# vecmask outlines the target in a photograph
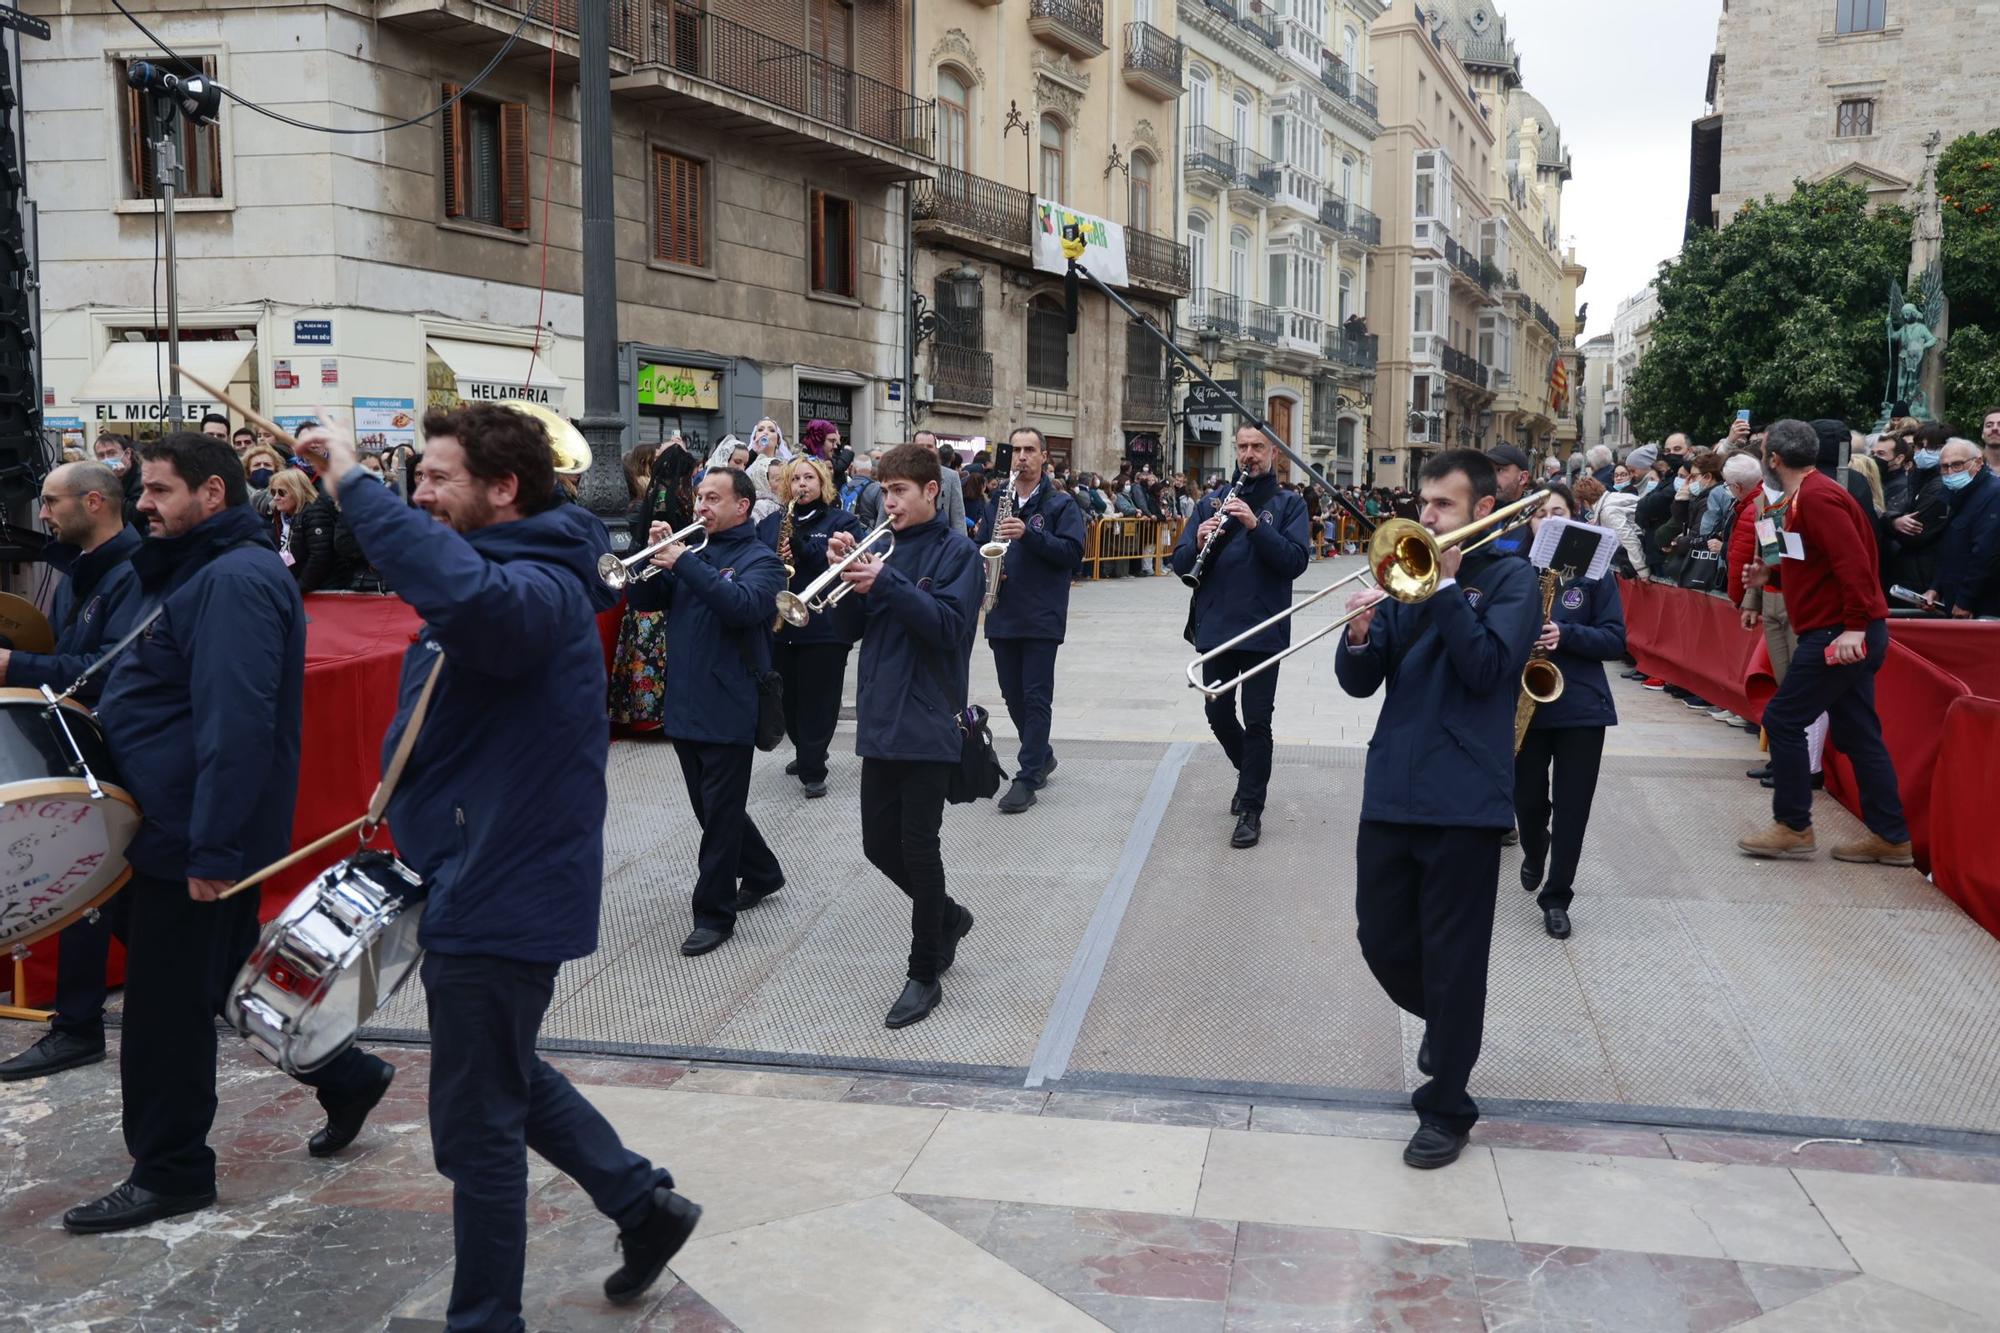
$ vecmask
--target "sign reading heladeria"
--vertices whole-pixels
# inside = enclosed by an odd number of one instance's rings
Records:
[[[495,402],[511,400],[526,401],[560,411],[562,400],[560,389],[549,386],[460,379],[457,384],[460,397],[467,402]]]

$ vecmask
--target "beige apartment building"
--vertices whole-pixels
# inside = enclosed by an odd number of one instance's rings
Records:
[[[1193,290],[1181,311],[1182,340],[1300,455],[1336,484],[1357,480],[1365,473],[1366,443],[1378,400],[1375,387],[1378,340],[1366,321],[1381,225],[1373,209],[1378,93],[1372,78],[1371,29],[1384,10],[1379,0],[1180,0],[1181,35],[1188,49],[1188,94],[1184,103],[1180,215],[1190,255]],[[1186,465],[1201,472],[1228,471],[1233,417],[1206,410],[1185,412],[1180,437]]]
[[[2000,0],[1726,0],[1707,72],[1706,113],[1693,125],[1689,219],[1700,226],[1723,225],[1748,199],[1790,195],[1794,182],[1846,178],[1862,185],[1878,203],[1898,203],[1919,180],[1925,158],[1924,139],[1935,130],[1947,141],[1965,133],[1989,131],[1996,123],[1993,62],[2000,25]]]
[[[184,358],[282,422],[331,406],[356,407],[376,443],[399,443],[426,404],[527,396],[574,417],[582,413],[581,223],[575,5],[532,9],[475,0],[337,0],[281,6],[130,0],[159,37],[241,95],[313,124],[358,128],[426,112],[460,89],[519,28],[510,57],[447,115],[387,134],[335,135],[288,127],[228,102],[216,127],[188,132],[189,188],[177,211]],[[906,66],[910,12],[901,0],[710,0],[611,7],[621,393],[629,443],[679,431],[700,447],[769,413],[794,436],[811,417],[832,418],[858,444],[891,443],[905,437],[907,188],[934,175],[931,94],[913,92]],[[55,29],[53,40],[24,45],[30,193],[41,204],[46,410],[76,431],[158,429],[163,330],[153,274],[158,191],[144,151],[143,113],[124,85],[125,62],[159,54],[106,0],[34,4]],[[189,386],[190,414],[212,406]]]
[[[949,441],[1000,441],[1018,424],[1041,429],[1057,465],[1110,474],[1123,464],[1171,467],[1168,359],[1156,341],[1102,295],[1085,287],[1075,336],[1068,333],[1061,276],[1035,267],[1032,250],[1044,202],[1102,220],[1120,234],[1127,273],[1120,292],[1157,328],[1170,329],[1174,303],[1188,292],[1188,253],[1175,238],[1176,130],[1183,87],[1183,57],[1171,0],[921,0],[915,10],[914,85],[922,98],[936,105],[935,175],[914,187],[912,297],[917,354],[911,418]]]

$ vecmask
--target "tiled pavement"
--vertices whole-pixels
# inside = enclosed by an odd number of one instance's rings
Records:
[[[603,1059],[557,1060],[637,1148],[676,1171],[680,1188],[705,1206],[703,1224],[654,1294],[636,1309],[606,1306],[597,1285],[616,1262],[612,1230],[575,1186],[532,1158],[527,1326],[537,1330],[836,1331],[1113,1329],[1121,1333],[1263,1333],[1278,1330],[1464,1330],[1491,1333],[1708,1333],[1721,1329],[1941,1333],[2000,1328],[2000,1158],[1884,1144],[1815,1143],[1583,1124],[1486,1121],[1455,1167],[1415,1174],[1398,1160],[1409,1117],[1315,1106],[1167,1100]],[[0,1091],[0,1330],[125,1333],[178,1329],[427,1331],[440,1327],[451,1253],[448,1187],[431,1171],[423,1110],[427,1053],[386,1047],[399,1079],[359,1142],[338,1160],[312,1161],[302,1147],[318,1116],[310,1095],[233,1044],[225,1044],[218,1129],[222,1200],[213,1211],[124,1235],[72,1238],[59,1230],[60,1211],[115,1182],[122,1169],[114,1063]]]

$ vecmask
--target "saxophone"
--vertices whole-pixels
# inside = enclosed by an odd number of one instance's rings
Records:
[[[1015,485],[1011,475],[1003,479],[1003,486],[995,504],[994,518],[988,541],[980,547],[980,556],[986,565],[987,583],[981,606],[982,613],[990,612],[996,603],[1001,584],[1004,578],[1004,560],[1011,542],[997,538],[998,527],[1013,516]]]
[[[796,500],[790,500],[785,504],[777,541],[777,553],[785,571],[788,590],[796,571],[793,561],[792,542],[794,515]],[[782,613],[775,616],[771,628],[773,633],[777,633],[785,624]]]
[[[1553,702],[1562,696],[1565,682],[1560,668],[1550,661],[1547,651],[1537,645],[1521,672],[1521,691],[1518,699],[1515,719],[1514,750],[1518,754],[1537,706]],[[1541,624],[1548,623],[1563,574],[1553,569],[1543,571],[1541,578]]]

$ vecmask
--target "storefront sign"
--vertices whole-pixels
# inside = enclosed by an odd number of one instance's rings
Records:
[[[331,346],[333,342],[333,324],[331,320],[310,320],[303,319],[294,321],[294,344],[301,346]]]
[[[355,433],[358,446],[363,452],[380,452],[402,446],[414,446],[418,421],[415,400],[403,398],[358,398],[353,401]]]
[[[168,420],[166,405],[155,401],[141,402],[107,402],[93,404],[93,420],[100,423],[158,423]],[[182,420],[193,421],[210,412],[220,412],[220,404],[201,398],[183,398]]]
[[[547,386],[468,380],[458,380],[459,397],[468,402],[503,402],[511,400],[525,401],[556,410],[561,409],[560,391]]]
[[[1059,276],[1067,274],[1068,259],[1063,250],[1063,230],[1075,224],[1086,248],[1078,263],[1100,281],[1112,286],[1124,286],[1129,283],[1125,230],[1121,225],[1068,208],[1055,201],[1037,198],[1035,202],[1031,238],[1033,266],[1039,271]]]
[[[1240,379],[1217,381],[1217,388],[1211,389],[1209,385],[1198,381],[1189,385],[1183,409],[1190,414],[1199,413],[1210,415],[1234,414],[1236,410],[1227,395],[1240,396],[1242,387]]]
[[[671,365],[641,364],[637,386],[638,402],[641,406],[714,412],[720,410],[720,371]]]

